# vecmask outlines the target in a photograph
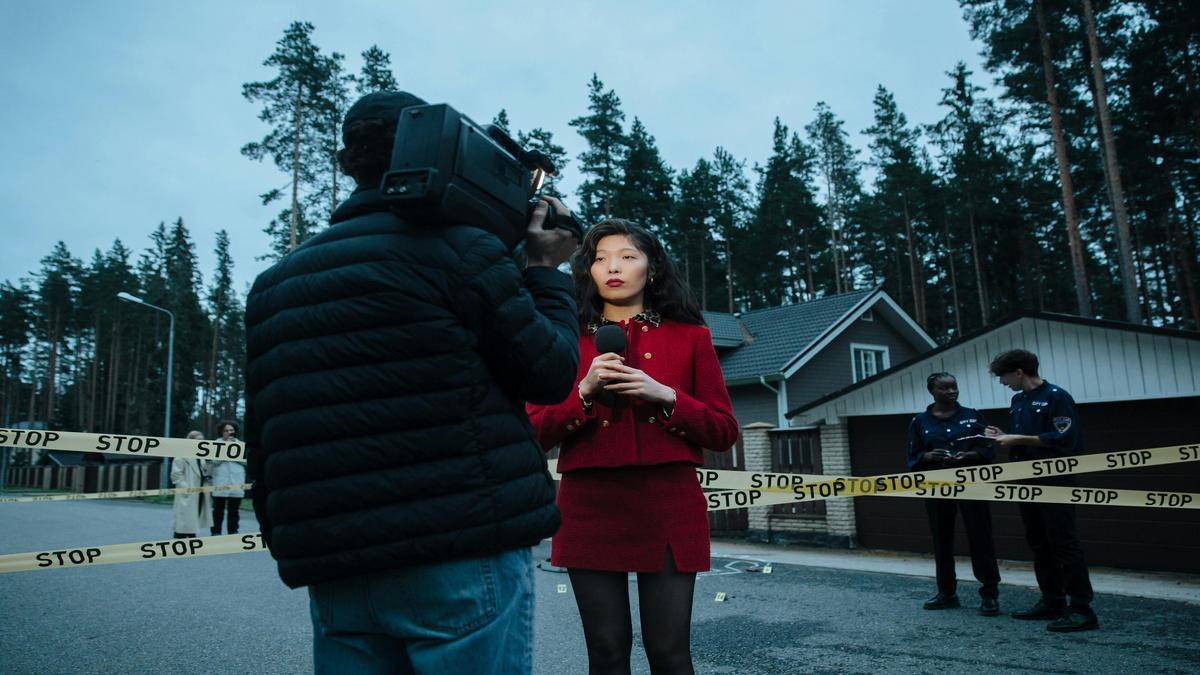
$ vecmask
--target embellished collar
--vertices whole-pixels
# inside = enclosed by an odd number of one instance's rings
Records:
[[[659,326],[662,320],[661,315],[653,310],[646,310],[632,317],[629,321],[636,322],[647,323],[655,327]],[[600,321],[587,324],[587,330],[589,334],[594,334],[602,325],[620,325],[620,322],[611,321],[601,315]]]

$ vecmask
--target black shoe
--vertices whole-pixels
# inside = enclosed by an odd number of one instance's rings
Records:
[[[1053,607],[1047,604],[1042,600],[1040,600],[1028,610],[1013,612],[1011,616],[1016,619],[1027,620],[1051,620],[1058,619],[1064,616],[1067,611],[1065,607]]]
[[[1098,618],[1094,612],[1083,613],[1076,610],[1071,610],[1056,620],[1047,625],[1047,630],[1054,632],[1076,632],[1089,630],[1093,630],[1099,628]]]
[[[984,597],[981,602],[979,614],[983,616],[996,616],[1000,614],[998,599],[990,597]]]
[[[940,592],[923,604],[923,608],[927,610],[933,610],[960,607],[960,602],[956,594],[948,594]]]

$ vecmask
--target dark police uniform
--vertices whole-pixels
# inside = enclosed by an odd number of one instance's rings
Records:
[[[954,555],[954,525],[957,512],[961,511],[968,541],[974,575],[981,585],[979,592],[982,598],[997,598],[1000,577],[994,549],[989,503],[985,501],[938,499],[925,499],[930,528],[933,537],[937,587],[940,594],[953,595],[957,592]],[[939,418],[932,413],[933,405],[914,417],[908,431],[907,461],[909,469],[915,469],[929,450],[947,450],[952,453],[976,450],[983,460],[958,462],[951,466],[964,466],[989,463],[995,459],[992,444],[975,437],[983,435],[988,424],[977,410],[959,406],[950,418]]]
[[[1076,533],[1074,505],[1068,504],[1022,502],[1018,504],[1028,543],[1033,552],[1035,573],[1045,604],[1054,608],[1065,608],[1070,595],[1070,607],[1084,614],[1091,614],[1092,589],[1084,555]],[[1010,459],[1014,461],[1071,456],[1085,452],[1078,413],[1073,399],[1068,392],[1044,380],[1041,385],[1029,392],[1019,392],[1013,396],[1010,410],[1012,434],[1038,436],[1048,447],[1026,446],[1011,446]],[[1043,484],[1074,486],[1073,476],[1059,476],[1031,481]]]

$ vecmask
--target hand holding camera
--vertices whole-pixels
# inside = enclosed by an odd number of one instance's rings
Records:
[[[542,196],[533,211],[526,234],[525,251],[529,266],[557,267],[568,259],[579,244],[578,236],[574,230],[553,225],[556,218],[571,217],[569,209],[558,199],[548,196]]]

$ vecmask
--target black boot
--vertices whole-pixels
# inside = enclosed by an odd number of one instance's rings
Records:
[[[948,593],[938,592],[934,597],[929,599],[923,604],[923,608],[927,610],[934,610],[960,607],[960,601],[955,593]]]
[[[981,603],[979,614],[983,616],[996,616],[1000,614],[998,599],[994,597],[983,597]]]
[[[1052,606],[1044,602],[1044,600],[1039,600],[1028,610],[1013,612],[1012,617],[1016,619],[1027,620],[1053,620],[1062,617],[1067,611],[1065,607],[1058,607]]]
[[[1089,609],[1083,610],[1076,608],[1071,608],[1059,618],[1047,625],[1047,630],[1054,632],[1076,632],[1097,629],[1099,625],[1098,619],[1095,613]]]

